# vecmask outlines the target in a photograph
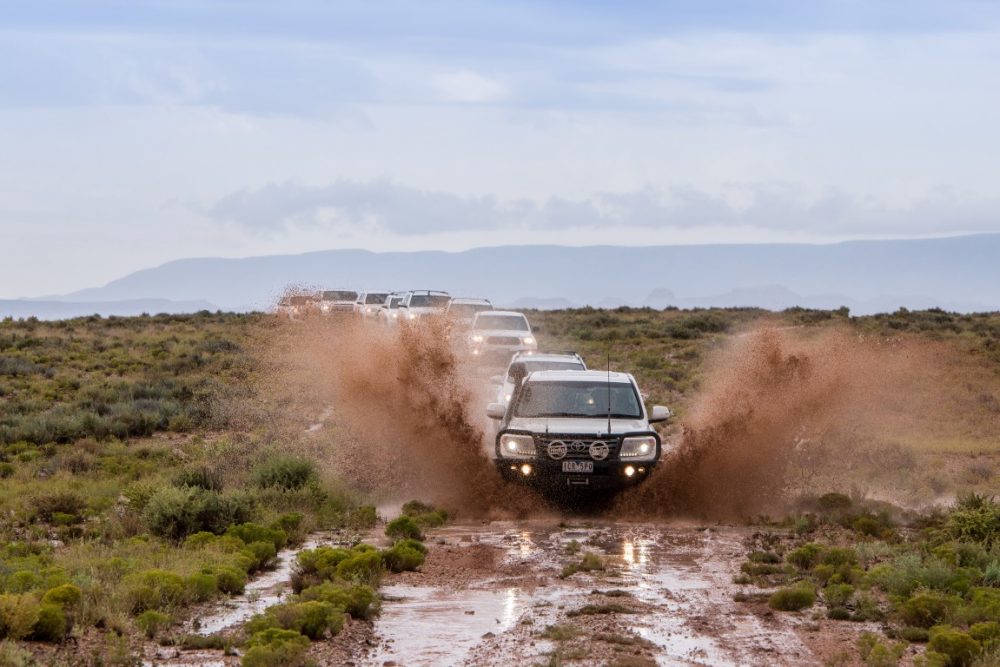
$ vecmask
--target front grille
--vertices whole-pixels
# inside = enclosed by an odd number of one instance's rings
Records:
[[[490,336],[486,338],[486,344],[495,345],[517,345],[521,343],[520,338],[507,336]]]
[[[537,450],[540,456],[554,460],[590,460],[603,461],[616,459],[620,443],[617,437],[598,436],[587,436],[578,434],[566,435],[559,435],[547,434],[543,436],[536,436]]]

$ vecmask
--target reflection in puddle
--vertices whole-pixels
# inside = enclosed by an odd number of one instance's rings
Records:
[[[406,665],[428,665],[451,664],[461,660],[488,633],[498,634],[512,629],[532,600],[516,587],[499,590],[466,590],[448,591],[437,588],[404,585],[384,586],[382,591],[385,598],[397,600],[384,605],[382,613],[375,625],[375,631],[381,642],[380,647],[371,658],[371,664],[380,665],[391,659]]]

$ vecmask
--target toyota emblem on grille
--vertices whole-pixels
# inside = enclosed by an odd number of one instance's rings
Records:
[[[565,442],[557,440],[549,443],[547,448],[548,454],[553,460],[559,460],[565,457],[567,453],[567,446]]]
[[[590,445],[589,450],[590,456],[595,460],[600,461],[606,459],[609,454],[609,447],[604,441],[595,441]]]

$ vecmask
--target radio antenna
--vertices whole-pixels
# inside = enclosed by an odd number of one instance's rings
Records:
[[[611,434],[611,378],[610,380],[611,347],[609,343],[607,355],[607,433],[609,437]]]

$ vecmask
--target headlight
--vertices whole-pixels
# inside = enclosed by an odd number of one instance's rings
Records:
[[[393,312],[392,312],[388,315],[393,318],[397,318],[398,314],[399,313]]]
[[[473,343],[479,343],[483,342],[483,336],[478,334],[476,334],[470,337]]]
[[[414,320],[417,319],[417,314],[415,313],[408,313],[408,317],[410,320]]]
[[[329,312],[330,308],[330,305],[325,303],[321,305],[321,310],[324,312]]]
[[[652,436],[639,436],[637,437],[628,437],[623,440],[620,452],[620,458],[636,461],[645,461],[654,459],[657,451],[656,438]]]
[[[526,336],[522,338],[522,340],[523,344],[527,345],[531,345],[535,344],[535,339],[531,336]]]
[[[508,458],[533,458],[536,454],[533,437],[529,435],[513,434],[505,434],[500,437],[500,450],[501,456]]]

